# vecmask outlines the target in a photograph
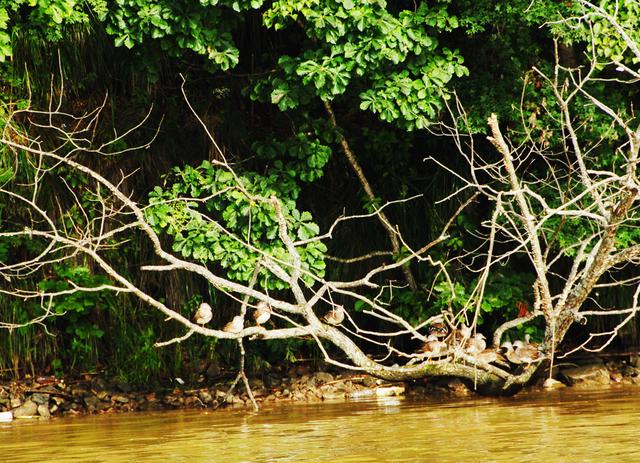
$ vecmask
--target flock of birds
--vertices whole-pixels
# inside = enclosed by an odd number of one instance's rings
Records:
[[[252,314],[252,318],[257,326],[263,325],[270,319],[272,312],[271,306],[266,301],[259,301],[256,306]],[[335,306],[321,317],[321,320],[331,325],[338,325],[344,321],[345,314],[344,306]],[[211,321],[213,316],[212,307],[204,301],[199,307],[194,316],[195,323],[203,326]],[[223,327],[223,331],[230,333],[240,333],[244,327],[244,319],[241,315],[237,315],[228,323]]]
[[[479,362],[488,364],[493,363],[503,366],[508,366],[507,362],[518,365],[528,365],[542,360],[546,358],[537,344],[531,343],[528,334],[524,339],[513,342],[505,342],[498,348],[487,347],[486,339],[482,333],[472,333],[472,329],[464,324],[458,329],[450,331],[444,322],[438,321],[431,325],[429,335],[417,352],[429,358],[438,358],[448,355],[452,352],[462,352],[474,358]],[[257,327],[263,325],[270,319],[272,312],[271,306],[266,301],[259,301],[251,315]],[[321,321],[334,326],[342,323],[345,318],[345,310],[343,306],[336,305],[321,317]],[[195,323],[203,326],[211,321],[213,313],[211,306],[204,301],[199,307],[194,316]],[[223,327],[223,331],[230,333],[240,333],[244,327],[244,317],[237,315]]]
[[[268,303],[264,301],[258,302],[252,315],[253,319],[258,326],[260,326],[267,322],[271,318],[272,308]],[[204,301],[199,307],[194,316],[195,323],[203,326],[211,321],[213,314],[212,307]],[[242,331],[244,327],[244,320],[242,316],[238,315],[223,327],[223,331],[231,333],[238,333]]]
[[[546,358],[538,345],[530,342],[529,335],[525,335],[524,340],[517,340],[513,342],[505,342],[498,348],[487,347],[486,339],[482,333],[472,334],[472,329],[464,324],[450,333],[446,325],[442,322],[437,322],[431,325],[430,334],[420,348],[418,352],[429,358],[436,358],[445,356],[453,352],[461,352],[474,358],[479,362],[488,364],[495,363],[506,367],[509,363],[519,365],[528,365],[542,360]]]

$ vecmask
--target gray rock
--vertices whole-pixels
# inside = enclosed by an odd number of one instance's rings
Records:
[[[194,396],[190,396],[185,398],[184,403],[186,407],[192,408],[196,407],[204,405],[203,404],[203,403],[199,397]]]
[[[129,398],[125,396],[119,395],[114,395],[113,397],[112,395],[112,400],[119,403],[127,403],[129,402]]]
[[[363,379],[362,384],[367,387],[373,387],[377,385],[378,384],[378,380],[375,378],[371,376],[365,376]]]
[[[336,384],[336,388],[339,390],[347,392],[352,390],[353,389],[353,385],[352,381],[348,380],[346,380]]]
[[[10,400],[10,404],[11,408],[16,408],[22,405],[22,400],[18,397],[12,397]]]
[[[90,396],[83,398],[83,400],[85,404],[88,408],[91,407],[95,409],[100,401],[99,397],[93,396]]]
[[[41,404],[37,406],[37,411],[41,418],[45,419],[49,419],[50,417],[50,411],[47,405]]]
[[[448,379],[446,383],[446,388],[452,392],[457,395],[463,396],[469,394],[469,390],[462,380],[458,378]]]
[[[204,390],[202,391],[200,391],[198,395],[200,399],[204,404],[208,404],[212,402],[213,401],[213,397],[212,396],[208,391]]]
[[[15,418],[23,418],[32,417],[36,415],[38,407],[38,405],[31,400],[27,400],[24,404],[13,410],[13,414]]]
[[[325,383],[330,382],[334,380],[334,376],[329,373],[325,372],[316,372],[314,376],[315,380],[320,383]]]
[[[72,396],[81,398],[89,394],[87,390],[83,387],[79,386],[75,386],[71,388],[71,394]]]
[[[576,385],[578,384],[587,386],[592,385],[606,385],[610,384],[610,377],[609,372],[605,366],[601,364],[590,364],[561,370],[562,376],[567,379],[571,385]]]
[[[379,387],[371,390],[375,391],[375,395],[379,397],[384,397],[399,396],[404,395],[405,391],[405,386],[386,386],[384,387]]]
[[[95,408],[98,410],[109,410],[111,407],[112,406],[110,402],[108,402],[100,401]]]
[[[107,383],[104,378],[100,377],[95,377],[91,382],[91,386],[93,390],[97,391],[101,391],[107,389]]]
[[[49,402],[49,398],[50,398],[49,394],[35,393],[31,395],[30,399],[37,404],[42,405],[47,405]]]
[[[362,390],[358,390],[354,391],[349,394],[349,397],[354,398],[359,398],[372,397],[376,396],[376,390],[374,389],[364,389]]]
[[[551,378],[547,378],[543,383],[543,387],[550,390],[562,388],[566,387],[567,386],[563,383],[555,379]]]
[[[327,400],[333,399],[337,399],[342,398],[342,400],[345,396],[344,392],[337,391],[333,390],[335,391],[323,391],[323,399],[329,399]]]
[[[239,396],[237,395],[233,395],[229,398],[228,403],[233,404],[243,404],[245,403],[243,399]]]

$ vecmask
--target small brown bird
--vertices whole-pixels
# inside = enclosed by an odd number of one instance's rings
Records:
[[[439,340],[435,334],[430,334],[422,345],[418,351],[426,354],[430,357],[434,357],[447,350],[447,346],[445,342]]]
[[[204,325],[211,321],[212,317],[212,310],[211,306],[207,303],[203,302],[199,307],[194,316],[195,323],[202,325]]]
[[[253,314],[253,318],[256,324],[257,325],[261,325],[267,322],[270,318],[272,312],[272,308],[267,302],[263,301],[259,301]]]
[[[224,326],[223,331],[231,333],[238,333],[242,331],[244,327],[244,321],[242,316],[238,315],[233,318],[231,322],[228,323]]]
[[[500,353],[495,349],[491,348],[487,348],[480,352],[474,356],[479,362],[490,364],[491,363],[495,363],[499,365],[504,367],[508,367],[507,359]]]
[[[345,315],[345,311],[343,306],[339,305],[332,308],[332,309],[322,316],[321,320],[331,325],[338,325],[344,321]]]
[[[484,335],[481,333],[477,333],[468,339],[465,345],[466,352],[471,355],[475,355],[483,352],[486,348],[486,343]]]
[[[517,340],[512,344],[508,342],[503,343],[501,347],[506,349],[505,355],[510,362],[516,364],[524,364],[528,365],[545,359],[546,358],[541,351],[532,345],[525,345],[522,340]]]
[[[460,345],[464,342],[465,343],[471,338],[472,332],[472,328],[466,325],[467,324],[462,324],[460,327],[455,329],[453,333],[453,337],[456,344]]]
[[[434,320],[429,327],[429,331],[430,335],[433,335],[439,338],[443,338],[447,336],[449,332],[448,326],[445,323],[443,318],[440,316]]]
[[[522,341],[518,340],[513,343],[513,347],[515,348],[515,354],[521,359],[522,363],[526,363],[528,365],[542,360],[546,358],[541,352],[538,348],[530,344],[526,344]]]
[[[517,355],[511,342],[508,341],[503,343],[500,347],[504,349],[507,360],[511,363],[519,365],[523,363],[522,359]]]

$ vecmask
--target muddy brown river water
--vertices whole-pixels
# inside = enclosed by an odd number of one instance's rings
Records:
[[[75,462],[452,462],[640,462],[640,388],[615,387],[596,391],[565,389],[557,391],[524,393],[512,398],[491,399],[478,397],[443,401],[398,398],[305,405],[279,405],[254,413],[242,410],[205,411],[174,411],[65,418],[49,421],[17,421],[0,424],[0,462],[14,463]]]

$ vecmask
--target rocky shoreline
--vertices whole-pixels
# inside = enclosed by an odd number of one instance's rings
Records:
[[[126,383],[118,381],[108,381],[100,376],[87,375],[79,378],[68,378],[42,377],[27,382],[0,384],[0,421],[33,418],[48,419],[55,416],[177,409],[235,407],[251,407],[252,403],[246,391],[240,384],[229,394],[230,381],[221,382],[211,386],[193,388],[177,384],[178,387],[157,389],[146,391],[136,390]],[[321,371],[299,375],[289,375],[281,377],[268,376],[267,385],[263,379],[253,378],[249,380],[255,400],[258,404],[274,402],[317,402],[327,400],[343,400],[349,398],[389,395],[402,395],[405,391],[404,385],[387,384],[367,375],[336,374]]]
[[[17,383],[0,384],[0,421],[32,418],[45,419],[60,416],[174,409],[234,407],[251,407],[252,403],[243,387],[238,387],[228,395],[230,381],[223,381],[209,386],[192,388],[179,384],[175,387],[145,391],[135,390],[128,384],[115,380],[109,381],[99,375],[86,375],[76,378],[39,377],[34,380]],[[404,383],[386,383],[368,375],[321,371],[313,372],[298,368],[293,368],[279,376],[266,375],[264,380],[257,378],[249,379],[253,394],[258,404],[282,402],[299,402],[308,403],[329,400],[344,400],[380,396],[405,395],[415,397],[439,397],[468,395],[473,393],[461,380],[444,378]],[[595,358],[581,364],[560,366],[555,371],[554,380],[542,380],[533,387],[556,388],[570,386],[580,388],[600,387],[613,384],[640,385],[640,368],[624,362],[608,362]]]

